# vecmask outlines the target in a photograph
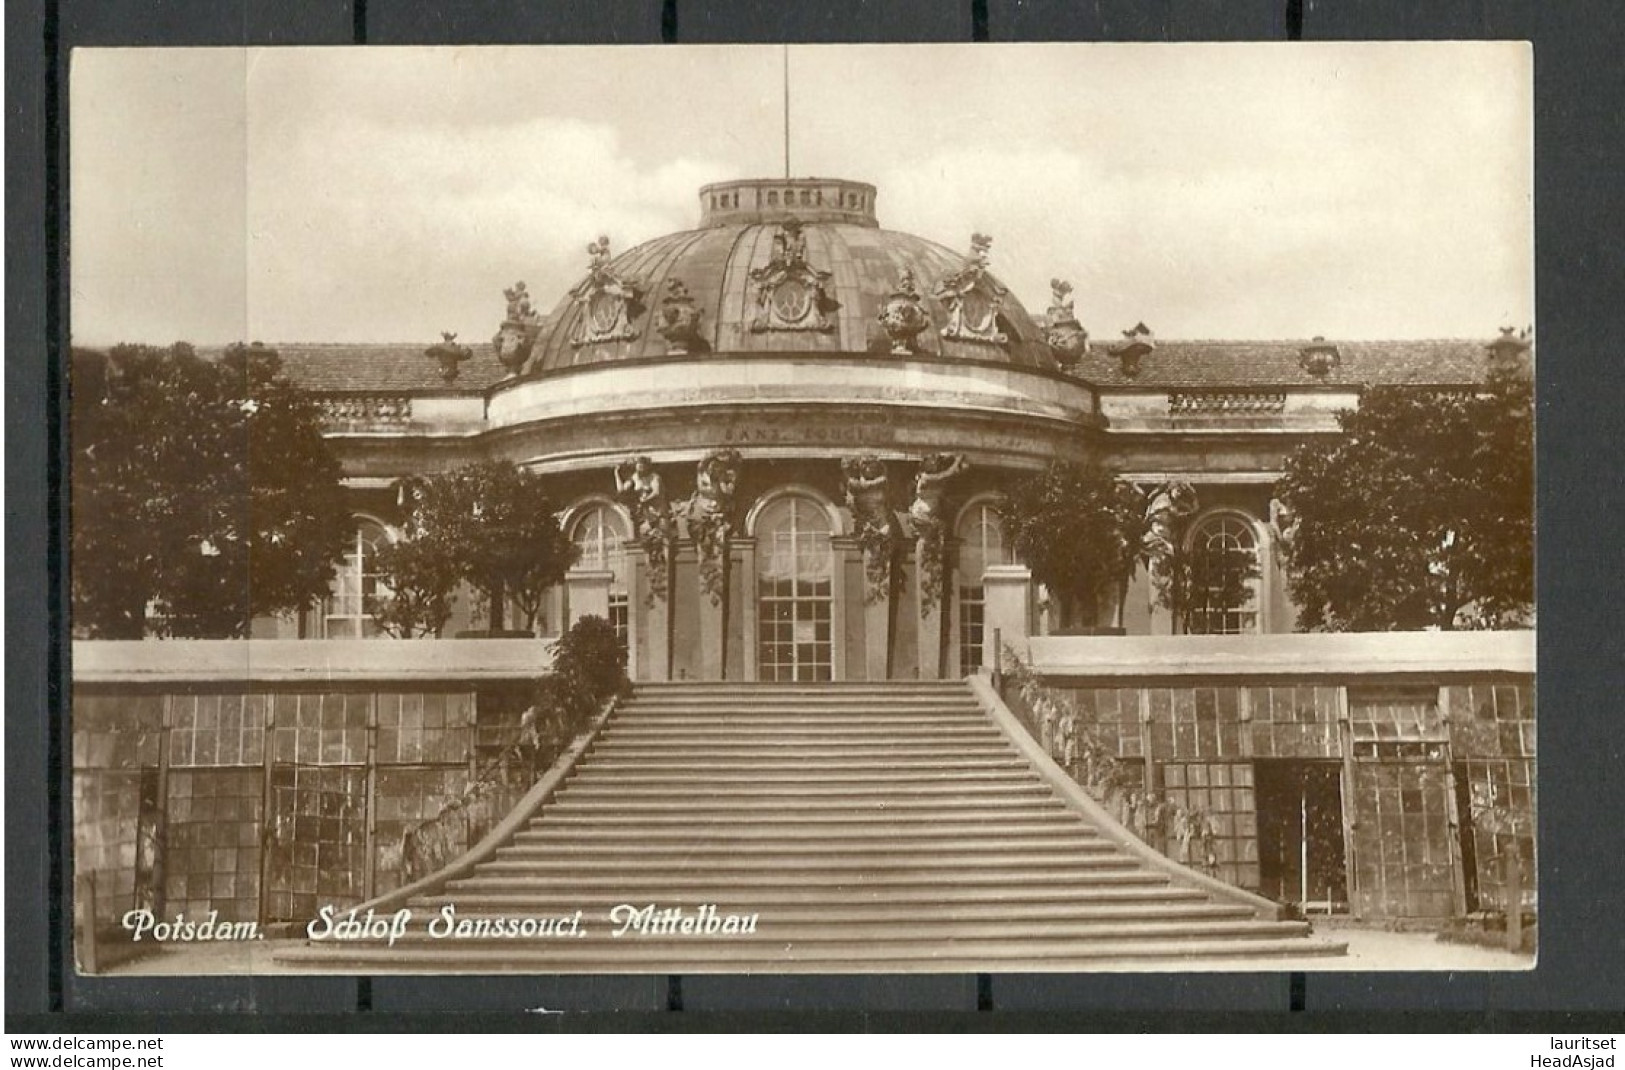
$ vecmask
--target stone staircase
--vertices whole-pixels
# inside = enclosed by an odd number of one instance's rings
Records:
[[[711,972],[996,972],[1257,965],[1343,952],[1342,946],[1309,940],[1305,923],[1279,920],[1264,902],[1152,861],[1120,840],[1123,832],[1082,812],[1020,752],[965,682],[776,685],[678,683],[642,686],[620,708],[553,797],[490,858],[433,894],[410,899],[411,924],[393,947],[377,941],[311,941],[278,953],[279,962],[338,971]],[[427,925],[449,907],[457,920],[582,918],[566,935],[434,937]],[[749,932],[705,934],[729,917]],[[676,907],[701,931],[673,932]],[[628,923],[649,906],[642,930]]]

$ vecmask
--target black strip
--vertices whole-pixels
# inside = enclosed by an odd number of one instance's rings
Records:
[[[669,44],[677,44],[678,36],[678,23],[677,4],[676,0],[662,0],[660,30],[662,43]]]
[[[989,1012],[994,1010],[992,975],[980,972],[977,976],[977,1012]]]
[[[51,591],[65,590],[60,573],[63,533],[66,529],[60,501],[63,476],[60,396],[63,390],[62,301],[64,280],[62,220],[67,195],[63,159],[68,147],[63,125],[59,0],[45,0],[42,42],[45,55],[44,143],[46,196],[45,215],[46,290],[45,295],[46,375],[46,424],[51,438],[47,449],[46,546]],[[47,1005],[53,1012],[64,1012],[64,965],[71,954],[72,920],[63,918],[64,906],[71,901],[65,893],[64,806],[62,779],[67,769],[63,748],[63,711],[58,682],[63,678],[62,643],[48,643],[46,678],[49,691],[46,776],[48,877],[47,894]],[[48,636],[66,635],[59,598],[53,597],[47,603]]]
[[[367,45],[367,0],[351,0],[352,12],[352,40],[354,45]]]
[[[370,1013],[373,1008],[372,978],[368,977],[356,977],[356,1010],[360,1013]]]
[[[1304,14],[1304,0],[1287,0],[1286,5],[1285,19],[1287,39],[1291,41],[1301,41],[1303,36]]]
[[[971,38],[973,42],[987,42],[989,38],[989,21],[987,0],[971,0]]]
[[[669,1012],[683,1012],[683,1003],[681,977],[677,975],[667,975],[667,986],[666,1009]],[[668,4],[674,8],[673,0],[667,0]]]
[[[1302,972],[1294,972],[1289,975],[1289,1012],[1294,1013],[1304,1012],[1306,1008],[1306,974]]]

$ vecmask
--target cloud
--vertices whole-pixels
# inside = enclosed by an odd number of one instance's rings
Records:
[[[569,119],[534,119],[525,123],[450,131],[384,127],[357,116],[337,116],[328,124],[300,126],[289,143],[253,145],[249,219],[253,333],[268,339],[411,340],[452,328],[476,338],[491,328],[501,310],[501,288],[522,277],[545,304],[572,286],[586,266],[585,245],[601,233],[618,249],[695,224],[699,186],[732,174],[728,164],[694,155],[644,167],[625,152],[614,126]]]

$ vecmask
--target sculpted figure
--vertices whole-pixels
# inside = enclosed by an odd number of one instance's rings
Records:
[[[910,517],[918,530],[941,524],[943,518],[942,504],[948,481],[965,471],[971,466],[962,454],[932,453],[923,458],[915,482],[915,497],[910,506]]]
[[[1289,551],[1296,534],[1298,523],[1298,517],[1292,509],[1279,498],[1272,498],[1269,503],[1269,527],[1272,537],[1273,546],[1277,553],[1285,554]]]
[[[883,462],[872,453],[842,461],[844,480],[845,503],[858,524],[884,524],[888,514],[888,477]]]
[[[737,450],[728,448],[710,451],[700,462],[696,474],[696,488],[686,507],[688,532],[699,550],[701,586],[715,604],[721,604],[726,583],[728,546],[732,530],[733,502],[741,459]]]
[[[616,466],[614,473],[617,490],[633,515],[640,539],[647,540],[667,536],[670,523],[670,507],[664,495],[662,480],[648,456],[640,456]]]
[[[1160,485],[1151,492],[1145,512],[1146,528],[1142,543],[1142,551],[1156,562],[1174,555],[1177,541],[1177,526],[1180,521],[1194,514],[1199,507],[1195,490],[1187,481],[1171,481]]]

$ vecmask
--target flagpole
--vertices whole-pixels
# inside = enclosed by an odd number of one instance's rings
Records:
[[[784,149],[783,153],[785,176],[787,180],[791,177],[790,166],[790,126],[788,58],[788,44],[783,46],[783,60],[782,64],[783,76],[783,121]]]

